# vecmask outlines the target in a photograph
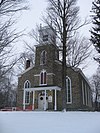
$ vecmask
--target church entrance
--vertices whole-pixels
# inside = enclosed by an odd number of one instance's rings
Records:
[[[43,92],[39,93],[38,98],[38,109],[41,110],[47,110],[48,108],[48,96],[46,92],[46,96],[44,90]]]

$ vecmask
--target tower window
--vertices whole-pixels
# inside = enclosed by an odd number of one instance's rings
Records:
[[[48,40],[48,35],[43,35],[43,42],[49,41]]]
[[[71,80],[68,76],[66,79],[66,83],[67,95],[67,103],[70,103],[68,104],[72,103],[72,95],[71,84]]]
[[[46,57],[47,59],[46,55],[47,57],[47,52],[46,51],[42,51],[40,59],[40,64],[42,65],[46,64]]]
[[[47,74],[45,70],[43,70],[40,74],[40,84],[42,85],[46,85],[47,83]]]

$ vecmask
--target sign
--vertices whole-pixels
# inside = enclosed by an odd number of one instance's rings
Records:
[[[50,96],[52,95],[48,96],[48,102],[51,103],[52,101],[52,96]]]

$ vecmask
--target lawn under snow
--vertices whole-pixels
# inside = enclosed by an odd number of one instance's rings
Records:
[[[0,112],[0,133],[100,133],[100,113],[98,112]]]

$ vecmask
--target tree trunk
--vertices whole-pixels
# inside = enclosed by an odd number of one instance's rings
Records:
[[[66,22],[66,18],[65,9],[66,7],[65,6],[66,4],[64,0],[64,9],[63,22],[63,55],[62,68],[62,105],[63,111],[66,111],[66,35],[67,37],[66,30],[66,25],[67,27]]]
[[[63,56],[62,69],[62,105],[63,111],[66,111],[66,46],[63,45]]]

